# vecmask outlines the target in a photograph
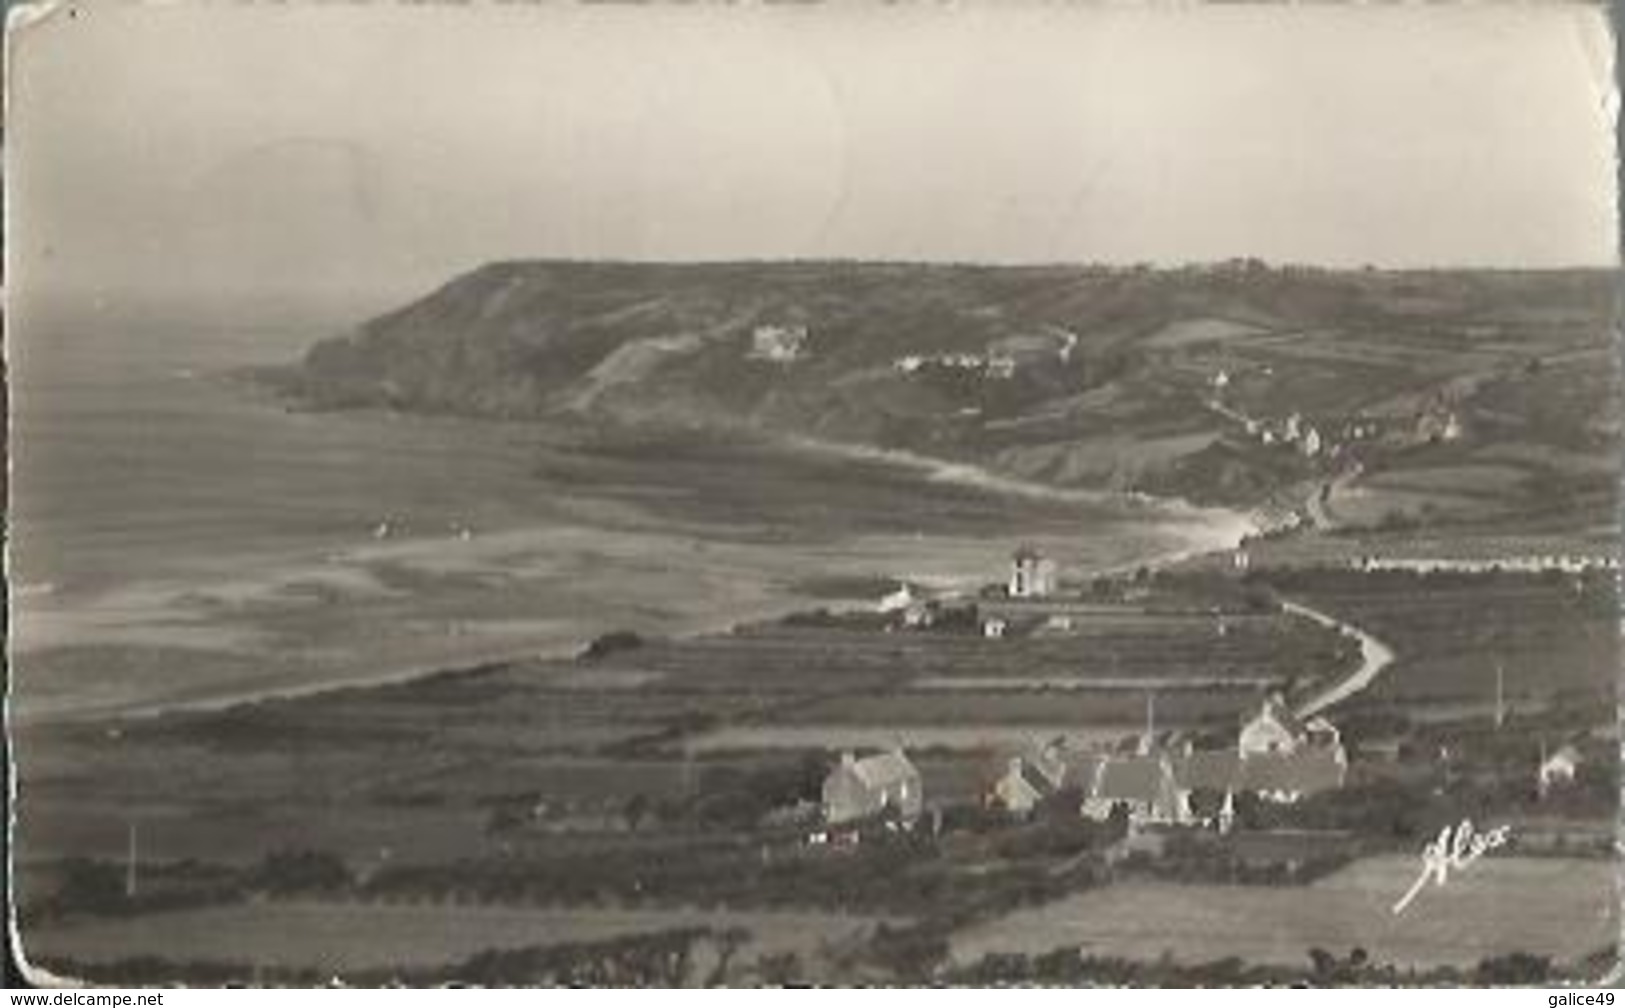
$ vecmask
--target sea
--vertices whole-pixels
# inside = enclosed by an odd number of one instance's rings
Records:
[[[8,562],[12,717],[23,721],[148,715],[175,707],[217,706],[401,678],[522,657],[569,654],[600,633],[625,629],[648,635],[712,632],[799,608],[871,605],[897,579],[957,592],[1001,579],[1012,548],[1031,543],[1056,557],[1064,576],[1077,577],[1234,542],[1246,521],[1228,512],[1040,487],[910,456],[697,430],[611,431],[563,421],[488,421],[373,411],[308,412],[243,377],[243,369],[294,362],[313,341],[343,330],[349,319],[250,322],[168,307],[164,311],[35,313],[8,335],[11,439]]]

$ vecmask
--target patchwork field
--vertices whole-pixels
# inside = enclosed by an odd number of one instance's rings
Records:
[[[1258,700],[1259,685],[1338,675],[1353,663],[1348,640],[1305,619],[1284,615],[1150,610],[1137,603],[1096,605],[1067,632],[989,641],[970,631],[887,631],[874,616],[775,621],[689,639],[641,641],[591,659],[540,659],[307,698],[271,699],[226,710],[177,712],[116,725],[48,724],[21,728],[22,820],[17,851],[26,861],[77,854],[117,857],[131,821],[142,825],[150,857],[249,862],[296,842],[370,863],[386,851],[395,859],[430,860],[490,850],[484,826],[493,806],[526,801],[618,807],[631,798],[683,801],[703,775],[810,755],[828,761],[840,749],[907,748],[953,751],[974,763],[987,753],[1059,734],[1108,745],[1143,728],[1147,697],[1155,691],[1159,726],[1230,726]],[[1214,674],[1248,680],[1245,684],[1212,684]],[[974,797],[975,787],[954,787],[959,797]],[[1062,685],[1033,690],[1034,678]],[[685,767],[686,752],[703,765]]]
[[[957,963],[970,963],[990,953],[1036,954],[1071,946],[1088,955],[1149,961],[1166,954],[1183,963],[1207,962],[1234,956],[1247,962],[1301,966],[1316,946],[1341,956],[1362,946],[1374,962],[1421,968],[1440,965],[1469,966],[1486,957],[1520,951],[1572,962],[1618,941],[1618,901],[1613,865],[1607,860],[1513,858],[1490,856],[1457,873],[1445,887],[1427,889],[1400,915],[1390,908],[1417,877],[1415,857],[1389,856],[1363,859],[1306,887],[1182,885],[1150,881],[1111,885],[964,929],[953,937],[952,956]]]

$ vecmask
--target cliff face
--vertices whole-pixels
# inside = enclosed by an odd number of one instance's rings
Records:
[[[276,380],[284,389],[316,408],[370,407],[512,418],[587,417],[614,423],[736,427],[920,452],[1051,483],[1177,493],[1199,500],[1256,505],[1349,472],[1356,459],[1365,473],[1447,443],[1460,450],[1510,442],[1547,444],[1586,455],[1613,444],[1612,282],[1605,273],[1348,273],[1272,270],[1254,262],[1180,271],[853,263],[648,264],[513,262],[486,265],[346,336],[320,343]],[[1533,392],[1563,377],[1574,379],[1564,406],[1545,403]]]

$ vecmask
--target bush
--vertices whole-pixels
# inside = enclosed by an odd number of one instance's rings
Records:
[[[82,858],[72,858],[63,864],[63,883],[55,895],[53,909],[65,913],[81,912],[104,913],[122,908],[127,901],[123,872],[115,864]]]
[[[296,893],[326,891],[346,888],[352,884],[353,878],[349,869],[342,859],[330,853],[313,850],[279,851],[267,855],[254,872],[252,880],[255,885],[272,893]]]
[[[633,631],[618,630],[603,634],[593,639],[578,655],[578,660],[589,661],[600,660],[614,653],[641,648],[645,643],[642,637]]]
[[[908,927],[894,928],[882,923],[877,927],[868,952],[873,961],[895,975],[901,982],[917,984],[929,981],[937,965],[948,955],[947,939],[933,929],[922,927]]]
[[[1500,986],[1540,986],[1546,984],[1551,970],[1551,958],[1522,952],[1514,952],[1503,956],[1488,958],[1481,961],[1477,968],[1477,979],[1482,984]]]

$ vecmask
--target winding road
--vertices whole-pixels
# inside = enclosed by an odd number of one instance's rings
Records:
[[[1296,714],[1301,718],[1307,718],[1349,698],[1369,686],[1384,669],[1394,661],[1395,653],[1391,647],[1359,627],[1301,603],[1283,600],[1281,604],[1284,611],[1301,616],[1355,638],[1361,649],[1361,663],[1354,672],[1317,692],[1297,707]]]

